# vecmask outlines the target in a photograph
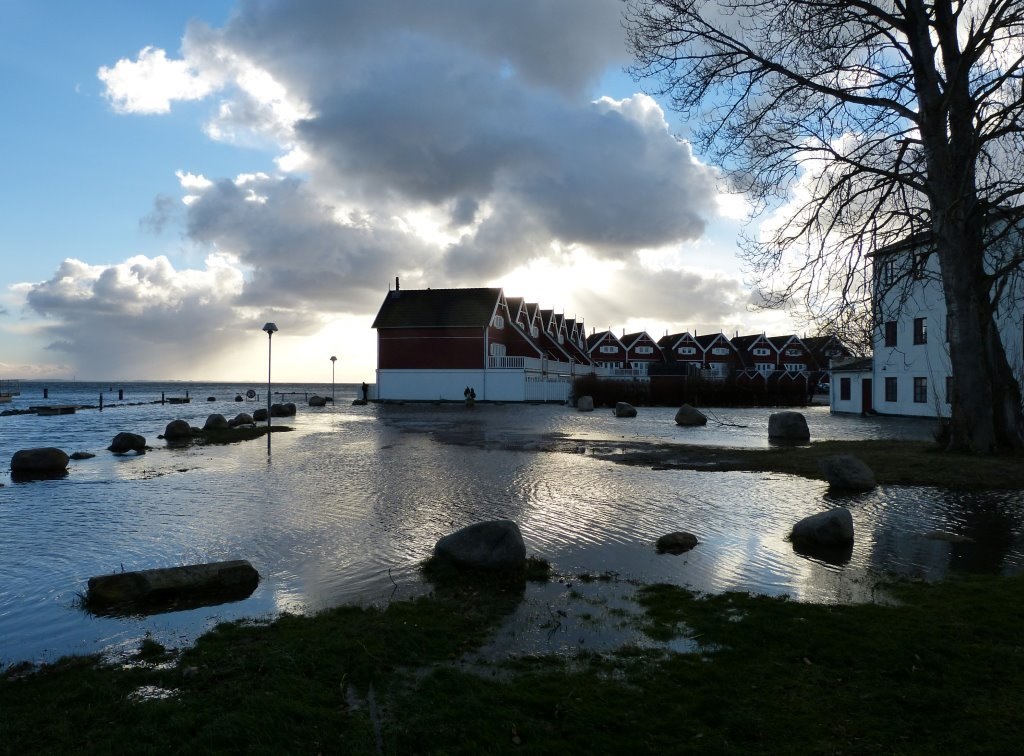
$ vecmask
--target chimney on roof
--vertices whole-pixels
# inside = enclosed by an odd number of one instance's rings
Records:
[[[395,291],[399,291],[400,287],[399,282],[399,278],[397,275],[395,278]]]

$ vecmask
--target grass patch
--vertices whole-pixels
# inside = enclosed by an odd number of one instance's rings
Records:
[[[521,657],[495,668],[467,668],[457,660],[480,645],[522,597],[466,585],[437,591],[432,597],[394,603],[386,609],[344,607],[311,617],[284,616],[271,624],[229,623],[220,626],[179,655],[176,667],[155,669],[103,666],[93,657],[66,658],[33,674],[11,668],[0,680],[0,752],[220,751],[374,753],[379,738],[385,753],[469,753],[527,751],[542,753],[855,753],[1016,752],[1024,726],[1018,694],[1024,682],[1024,643],[1019,632],[1024,578],[982,577],[937,584],[898,584],[887,587],[899,606],[821,606],[737,593],[702,597],[673,586],[648,586],[640,589],[641,622],[651,635],[665,639],[685,634],[701,645],[702,653],[685,655],[629,646],[612,655],[581,653],[573,659]],[[139,701],[131,692],[147,686],[174,691],[174,697]]]
[[[823,441],[804,446],[776,446],[765,449],[727,449],[682,445],[665,445],[610,454],[608,458],[624,464],[656,466],[660,469],[711,469],[721,471],[779,472],[815,479],[825,479],[817,465],[822,458],[839,454],[852,454],[866,463],[874,471],[877,482],[884,484],[920,485],[965,489],[1024,489],[1024,455],[1010,454],[983,456],[946,452],[932,442],[880,440],[861,441]]]

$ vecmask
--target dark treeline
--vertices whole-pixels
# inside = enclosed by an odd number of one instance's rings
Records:
[[[736,407],[779,406],[807,406],[814,387],[803,380],[779,381],[746,378],[733,376],[719,380],[708,380],[697,376],[675,375],[652,375],[650,382],[613,380],[589,375],[575,379],[573,395],[577,397],[589,395],[593,398],[595,406],[613,406],[618,402],[627,402],[635,406],[678,406],[685,403],[697,406]]]

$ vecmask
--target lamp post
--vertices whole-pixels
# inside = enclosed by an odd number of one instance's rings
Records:
[[[332,363],[332,408],[334,407],[335,397],[335,365],[337,358],[336,356],[331,356],[330,359]]]
[[[272,322],[267,322],[262,329],[268,336],[268,355],[267,410],[267,453],[269,457],[271,453],[271,350],[272,334],[278,330],[277,326]]]

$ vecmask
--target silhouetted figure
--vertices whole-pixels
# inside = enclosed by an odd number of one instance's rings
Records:
[[[361,386],[362,393],[362,397],[364,401],[368,400],[368,384],[364,381]]]

